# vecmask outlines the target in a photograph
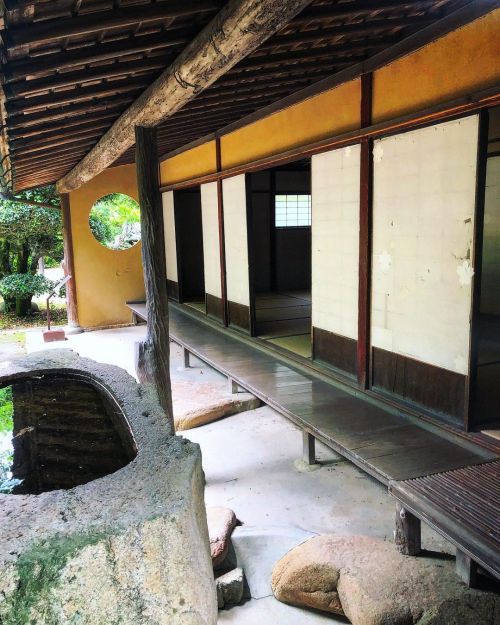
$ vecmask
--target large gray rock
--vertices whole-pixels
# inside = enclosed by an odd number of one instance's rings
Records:
[[[325,535],[312,538],[290,551],[277,563],[272,576],[272,586],[275,597],[286,603],[344,615],[355,625],[498,625],[500,621],[500,596],[467,588],[455,574],[454,559],[437,553],[434,557],[410,557],[399,554],[393,544],[364,536],[338,537]]]
[[[109,475],[68,490],[57,490],[37,495],[0,495],[0,624],[5,625],[146,625],[216,625],[217,607],[203,494],[204,483],[199,446],[174,435],[152,389],[138,384],[121,369],[80,358],[68,350],[51,350],[9,363],[0,370],[0,384],[7,384],[34,376],[44,377],[55,373],[76,376],[98,388],[114,402],[116,418],[127,422],[138,454],[125,467]]]
[[[222,507],[206,507],[210,546],[213,568],[216,569],[224,562],[228,553],[232,532],[237,523],[237,519],[234,512],[230,509]]]

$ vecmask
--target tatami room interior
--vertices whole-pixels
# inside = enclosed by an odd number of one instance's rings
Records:
[[[249,174],[247,180],[250,209],[249,244],[251,248],[251,265],[255,315],[255,334],[269,343],[308,358],[312,356],[311,333],[311,222],[312,218],[311,199],[311,170],[310,159],[305,159],[289,165]]]

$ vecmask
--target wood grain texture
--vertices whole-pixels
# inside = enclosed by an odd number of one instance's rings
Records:
[[[158,181],[159,168],[156,141],[156,129],[136,127],[136,156],[137,178],[141,216],[142,261],[143,265],[147,305],[147,333],[145,341],[137,344],[136,360],[137,372],[140,382],[154,384],[161,405],[165,412],[169,428],[173,432],[173,414],[169,366],[170,356],[167,283],[165,257],[165,247],[162,202]]]
[[[465,403],[465,392],[467,381],[467,376],[457,373],[378,348],[374,347],[372,351],[372,383],[374,388],[382,389],[398,396],[408,401],[416,403],[436,413],[451,417],[459,427],[463,427]]]
[[[318,360],[352,375],[356,375],[357,369],[357,341],[319,328],[313,327],[312,331],[313,335],[313,349],[314,359]]]
[[[71,279],[66,283],[66,299],[67,307],[68,325],[75,328],[79,327],[77,302],[76,281],[74,259],[70,204],[69,194],[61,194],[61,211],[63,235],[64,257],[64,269],[65,275],[70,275]]]

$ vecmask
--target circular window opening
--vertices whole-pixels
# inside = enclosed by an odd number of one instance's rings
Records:
[[[89,217],[89,226],[95,238],[106,247],[113,250],[125,250],[135,245],[141,239],[140,222],[140,206],[132,197],[119,193],[112,193],[97,200],[92,207]]]

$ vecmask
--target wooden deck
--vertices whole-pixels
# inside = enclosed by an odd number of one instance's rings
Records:
[[[386,485],[392,480],[404,480],[482,463],[498,456],[474,444],[379,406],[351,390],[324,379],[313,371],[304,371],[284,356],[272,353],[233,331],[218,327],[185,311],[173,303],[170,307],[170,331],[171,339],[291,420],[316,439],[321,441]],[[138,316],[145,318],[146,304],[128,304]]]

